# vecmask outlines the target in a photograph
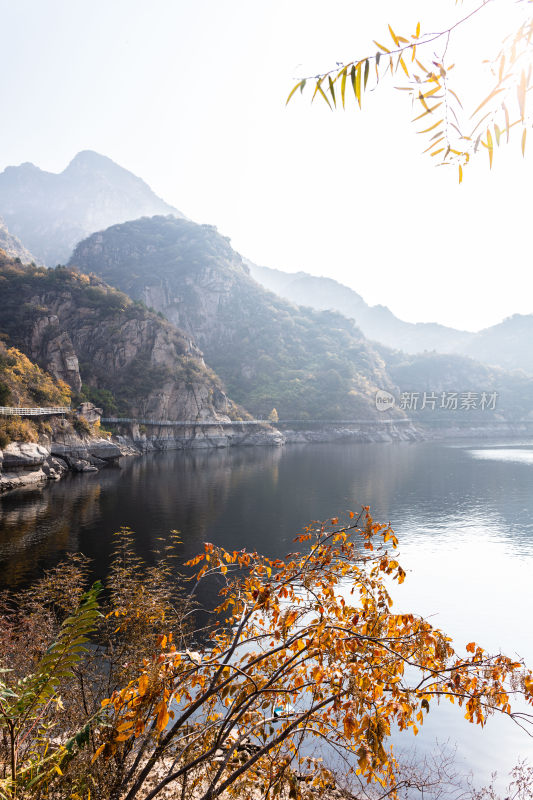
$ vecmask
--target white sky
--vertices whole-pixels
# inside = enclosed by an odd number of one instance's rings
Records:
[[[533,313],[530,254],[532,159],[522,160],[518,146],[497,153],[492,174],[484,160],[468,170],[460,187],[455,169],[435,169],[411,123],[411,110],[404,94],[385,87],[368,96],[367,110],[331,113],[324,104],[311,105],[305,95],[285,107],[285,98],[297,78],[373,52],[372,38],[385,41],[388,21],[402,33],[413,33],[419,18],[428,31],[474,7],[468,0],[456,7],[454,0],[337,0],[335,4],[305,0],[0,0],[0,169],[29,160],[46,170],[61,172],[77,151],[93,148],[144,178],[158,194],[196,221],[215,224],[239,252],[262,265],[332,277],[356,289],[368,302],[388,305],[399,317],[412,321],[436,321],[474,331],[514,313]],[[475,53],[491,54],[513,11],[509,0],[502,15],[469,25],[456,43],[457,56],[471,53],[464,75],[475,79]]]

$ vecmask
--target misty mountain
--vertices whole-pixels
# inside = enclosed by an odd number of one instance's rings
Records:
[[[11,233],[19,238],[38,261],[50,266],[66,262],[76,244],[89,234],[114,224],[146,215],[165,214],[184,215],[158,197],[143,180],[106,157],[92,151],[84,151],[77,154],[63,172],[57,174],[44,171],[30,163],[7,167],[0,175],[0,213]]]
[[[3,250],[6,255],[12,258],[18,258],[24,263],[29,263],[35,260],[32,254],[27,250],[19,239],[10,233],[3,219],[0,216],[0,250]]]
[[[351,419],[376,415],[374,396],[377,388],[392,389],[383,361],[352,321],[335,312],[300,308],[266,290],[253,279],[241,257],[213,226],[196,224],[188,220],[159,216],[113,226],[102,232],[94,234],[77,246],[69,263],[84,272],[96,274],[107,282],[164,314],[166,318],[193,337],[203,352],[207,363],[222,378],[231,397],[256,415],[267,415],[275,405],[282,418],[318,418]]]
[[[500,323],[476,333],[458,330],[435,323],[410,323],[400,320],[385,305],[369,306],[358,293],[330,278],[313,276],[304,272],[288,273],[279,270],[258,266],[247,260],[251,275],[265,287],[296,303],[319,309],[333,309],[354,320],[366,337],[389,347],[412,354],[434,351],[441,354],[457,353],[508,370],[520,369],[533,375],[533,351],[530,344],[533,338],[533,315],[514,315]]]
[[[406,404],[404,408],[407,414],[419,422],[455,424],[459,422],[475,425],[493,420],[519,421],[533,419],[533,378],[522,371],[509,372],[499,366],[490,366],[465,355],[428,352],[417,354],[408,354],[376,344],[376,348],[384,359],[391,381],[398,386],[396,400],[401,405],[402,394]],[[495,394],[494,403],[489,400]]]
[[[317,309],[333,309],[354,320],[367,338],[408,353],[417,353],[425,350],[441,352],[454,352],[460,350],[473,334],[435,323],[411,323],[400,320],[384,305],[369,306],[357,292],[330,278],[314,276],[304,272],[292,273],[260,266],[247,261],[252,276],[265,287],[298,304],[310,306]]]

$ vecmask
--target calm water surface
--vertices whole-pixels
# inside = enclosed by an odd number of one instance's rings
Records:
[[[0,500],[0,585],[12,587],[23,585],[70,551],[81,551],[92,558],[95,576],[105,577],[114,531],[124,524],[136,531],[139,551],[149,559],[158,539],[173,529],[181,530],[185,559],[199,551],[206,540],[232,548],[256,549],[277,557],[293,549],[292,541],[306,523],[369,504],[376,521],[391,521],[400,541],[401,562],[408,574],[407,581],[393,592],[397,609],[419,612],[453,636],[458,646],[474,639],[490,650],[522,655],[533,665],[531,621],[533,606],[533,441],[489,444],[461,444],[331,444],[160,454],[123,460],[120,468],[110,468],[96,474],[74,476],[30,493],[8,495]],[[510,721],[492,719],[483,732],[465,722],[459,709],[448,704],[432,712],[417,739],[401,737],[400,745],[410,747],[413,741],[421,753],[438,742],[457,743],[458,766],[468,766],[482,781],[495,769],[504,773],[521,755],[533,761],[533,744]]]

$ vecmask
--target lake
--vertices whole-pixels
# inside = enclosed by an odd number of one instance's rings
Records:
[[[400,542],[400,562],[408,574],[405,583],[394,590],[395,608],[430,616],[433,623],[454,637],[456,647],[474,639],[489,650],[522,656],[533,665],[533,648],[530,619],[533,605],[533,441],[494,442],[290,445],[284,448],[239,448],[217,451],[173,452],[123,459],[120,466],[97,473],[69,476],[62,481],[27,493],[12,493],[0,499],[0,584],[13,588],[26,584],[69,551],[81,551],[92,559],[95,576],[105,577],[114,531],[124,524],[136,531],[139,552],[149,560],[159,538],[178,528],[182,535],[184,560],[198,552],[206,540],[232,548],[252,548],[277,557],[295,548],[292,541],[306,523],[369,505],[376,521],[391,522]],[[479,780],[487,781],[492,770],[507,771],[520,756],[533,758],[533,744],[510,720],[492,718],[484,731],[467,724],[458,708],[445,704],[430,713],[417,739],[410,734],[398,738],[402,749],[416,744],[418,754],[429,752],[436,742],[457,744],[457,768],[471,769]]]

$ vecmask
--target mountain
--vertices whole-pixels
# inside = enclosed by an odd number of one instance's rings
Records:
[[[333,309],[354,320],[367,338],[391,348],[412,354],[433,351],[444,354],[457,353],[508,370],[520,369],[533,375],[533,352],[530,346],[533,335],[533,315],[515,315],[498,324],[476,333],[458,330],[435,323],[410,323],[400,320],[385,305],[369,306],[358,293],[332,279],[313,276],[304,272],[290,273],[256,265],[246,260],[250,273],[259,283],[293,302],[319,309]]]
[[[473,334],[461,348],[461,352],[475,359],[491,364],[498,365],[509,370],[520,369],[533,375],[533,351],[531,344],[533,337],[533,314],[525,315],[515,314],[500,323]]]
[[[145,215],[166,214],[183,215],[158,197],[143,180],[106,157],[92,151],[84,151],[77,154],[63,172],[57,174],[44,171],[30,163],[7,167],[0,175],[0,211],[11,233],[18,237],[40,262],[52,266],[67,261],[76,243],[91,233],[117,223]]]
[[[454,352],[461,349],[474,334],[458,330],[435,323],[410,323],[400,320],[384,305],[369,306],[357,292],[330,278],[314,276],[304,272],[290,273],[266,267],[258,266],[247,260],[251,275],[265,287],[296,303],[318,309],[333,309],[354,320],[366,337],[390,347],[409,353],[416,353],[434,349],[438,352]]]
[[[275,406],[281,418],[350,419],[376,417],[374,397],[377,389],[393,389],[383,361],[352,321],[335,312],[300,308],[266,290],[252,278],[242,258],[213,226],[195,224],[189,220],[158,216],[113,226],[91,236],[76,247],[69,264],[87,273],[94,273],[133,298],[162,313],[173,323],[192,336],[204,353],[206,361],[224,381],[229,395],[253,414],[267,416]]]
[[[32,254],[27,250],[19,239],[10,233],[3,219],[0,216],[0,250],[4,250],[5,254],[13,258],[18,258],[24,263],[29,263],[35,260]]]
[[[188,336],[176,330],[171,324],[93,276],[89,277],[62,267],[51,269],[22,264],[0,253],[0,280],[2,299],[0,306],[0,332],[8,335],[9,344],[17,348],[56,378],[66,382],[80,399],[85,398],[104,406],[104,413],[155,419],[190,420],[228,420],[228,415],[234,416],[238,411],[222,390],[218,379],[205,365],[200,351]]]
[[[402,406],[408,415],[419,422],[453,425],[457,423],[474,425],[496,421],[507,421],[514,422],[533,419],[533,378],[522,371],[510,372],[496,366],[491,366],[461,354],[441,354],[433,352],[410,354],[376,345],[385,362],[392,382],[397,386],[396,403]]]

